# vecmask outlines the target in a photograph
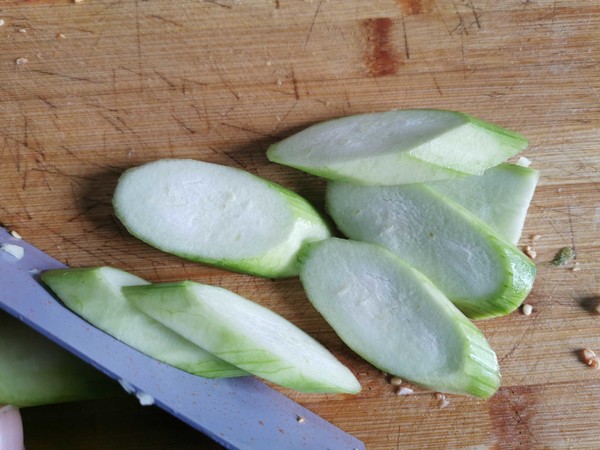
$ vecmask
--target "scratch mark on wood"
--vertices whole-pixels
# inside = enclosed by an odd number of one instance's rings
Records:
[[[298,84],[293,67],[291,69],[291,75],[293,87],[294,95],[295,99],[298,100],[300,99],[299,91],[298,88]]]
[[[42,96],[38,94],[36,94],[36,97],[50,108],[53,109],[57,109],[57,106],[50,102],[49,100]]]
[[[154,19],[177,27],[184,28],[184,25],[174,20],[165,18],[165,17],[159,15],[153,14],[148,16],[148,18]]]
[[[101,84],[102,82],[98,80],[94,80],[89,78],[75,76],[53,72],[45,70],[35,69],[31,69],[30,72],[38,73],[44,75],[55,76],[67,79],[73,81],[80,81],[92,83],[97,84]]]
[[[469,1],[468,5],[471,10],[474,17],[477,28],[481,29],[482,28],[481,26],[480,17],[477,12],[472,0],[469,0]]]
[[[576,255],[576,249],[574,236],[573,225],[572,209],[571,204],[567,204],[567,209],[569,228],[569,234],[571,242],[571,246],[575,253]]]
[[[288,116],[297,105],[299,101],[297,100],[296,100],[293,105],[289,108],[283,116],[278,122],[274,129],[271,131],[271,135],[275,135],[276,132],[279,128],[285,121]]]
[[[322,5],[324,1],[325,0],[320,0],[320,1],[317,7],[310,26],[305,42],[304,47],[305,50],[307,47],[312,34],[315,23],[316,23],[317,17],[321,10]]]
[[[232,128],[250,133],[264,137],[274,138],[276,137],[270,134],[253,130],[247,127],[240,126],[231,124],[224,122],[220,122],[220,125],[226,126]]]
[[[443,24],[449,36],[452,36],[452,31],[448,25],[445,18],[443,14],[439,9],[437,5],[438,4],[434,4],[434,9],[436,13],[437,16],[439,17]]]
[[[232,9],[233,7],[234,6],[223,3],[218,2],[215,0],[203,0],[204,3],[212,4],[213,5],[228,9]]]
[[[366,63],[370,76],[377,77],[395,74],[401,62],[392,44],[392,39],[391,35],[393,26],[393,21],[389,18],[375,18],[373,19],[367,19],[362,22],[366,35],[367,50],[365,55]]]
[[[238,100],[242,99],[241,98],[240,94],[233,89],[232,83],[225,78],[220,69],[217,65],[214,65],[216,73],[224,85],[233,96]]]
[[[108,122],[114,129],[122,134],[125,134],[125,131],[120,127],[113,121],[112,117],[107,116],[103,114],[100,114],[100,116]]]
[[[238,166],[246,170],[247,166],[231,154],[223,150],[218,149],[212,146],[207,147],[215,153],[215,154],[222,155],[226,157],[236,164]]]
[[[187,125],[179,118],[172,113],[171,114],[172,118],[183,128],[191,134],[196,134],[196,131]]]
[[[197,116],[200,121],[205,123],[205,131],[209,131],[211,129],[211,125],[210,121],[209,116],[207,113],[203,113],[201,109],[201,108],[194,104],[191,104],[190,107],[195,111]]]
[[[143,91],[144,86],[142,72],[142,50],[141,37],[140,22],[139,1],[135,0],[135,18],[136,40],[137,54],[138,70],[139,74],[138,79],[141,91]]]
[[[24,172],[23,177],[21,188],[24,192],[27,187],[28,173],[29,175],[28,167],[28,163],[29,162],[25,161],[25,168]]]
[[[112,80],[111,78],[112,86],[112,92],[114,96],[117,96],[117,90],[116,75],[116,71],[114,67],[112,70]]]
[[[402,15],[401,20],[402,18],[403,35],[404,39],[405,51],[405,55],[407,60],[410,59],[410,54],[408,42],[407,32],[404,15]]]
[[[457,31],[460,35],[464,34],[468,35],[469,34],[463,17],[458,9],[458,8],[454,0],[453,0],[453,4],[455,12],[458,18],[459,22],[451,32],[450,35],[453,35]]]
[[[172,89],[177,89],[177,85],[171,81],[163,74],[156,70],[153,71]]]
[[[442,91],[434,75],[432,73],[431,75],[434,85],[436,88],[440,96],[444,96],[443,95]]]

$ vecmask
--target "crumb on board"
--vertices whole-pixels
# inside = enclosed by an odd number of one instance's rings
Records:
[[[578,262],[575,262],[573,266],[571,267],[571,271],[576,272],[576,271],[580,271],[581,269],[581,268]]]
[[[298,416],[297,415],[296,420],[299,423],[303,423],[305,422],[305,418],[302,416]]]
[[[15,238],[18,239],[22,239],[22,237],[17,231],[13,230],[9,233]]]
[[[5,21],[2,19],[0,19],[0,27],[5,25]]]
[[[396,395],[400,396],[404,396],[413,394],[414,393],[413,389],[406,387],[401,387],[396,393]]]
[[[445,394],[444,394],[440,392],[436,392],[435,394],[435,398],[438,400],[438,404],[441,410],[442,409],[446,407],[450,404],[449,400],[446,398]]]
[[[539,234],[534,234],[532,235],[531,235],[530,239],[532,243],[536,242],[537,240],[541,239],[541,235]]]
[[[21,28],[17,31],[24,34],[27,33],[27,29],[25,28]]]
[[[23,65],[28,63],[30,61],[26,58],[22,57],[15,59],[15,64],[18,65]]]
[[[63,33],[60,32],[56,34],[56,39],[65,39],[66,37],[67,36]]]
[[[532,314],[533,310],[533,306],[529,304],[524,304],[521,309],[524,316],[529,316]]]
[[[394,376],[390,378],[390,384],[393,386],[399,386],[402,384],[403,380],[400,378],[396,376]]]
[[[570,263],[576,256],[574,248],[569,246],[567,246],[560,249],[555,256],[552,263],[557,266],[563,267]]]
[[[537,257],[537,253],[533,246],[527,245],[525,247],[523,251],[527,257],[528,255],[528,257],[533,260]]]
[[[595,369],[599,369],[600,367],[600,360],[592,349],[584,348],[580,351],[580,355],[582,362],[583,362],[590,367]]]

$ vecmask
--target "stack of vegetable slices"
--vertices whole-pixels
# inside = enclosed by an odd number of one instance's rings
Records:
[[[535,276],[535,265],[515,247],[539,176],[536,170],[503,162],[525,148],[528,142],[518,134],[460,113],[430,110],[408,110],[352,116],[315,125],[270,147],[268,159],[330,179],[325,196],[327,209],[337,226],[349,239],[334,238],[325,218],[302,197],[272,182],[238,169],[192,160],[159,160],[126,171],[119,181],[113,201],[117,215],[131,234],[162,250],[187,259],[268,278],[299,276],[309,299],[346,344],[366,360],[382,370],[434,390],[490,398],[501,384],[497,357],[472,319],[497,317],[514,311],[529,293]],[[318,342],[274,312],[222,288],[191,282],[153,284],[115,268],[98,267],[47,271],[41,278],[69,307],[100,328],[150,356],[203,377],[226,377],[253,374],[282,386],[306,392],[359,392],[360,386],[355,376]],[[45,393],[47,402],[60,401],[66,393],[53,396],[50,384]],[[21,398],[10,397],[12,404],[29,404],[25,393]]]
[[[270,160],[327,178],[326,207],[339,229],[351,240],[329,239],[305,246],[300,255],[300,277],[309,299],[349,347],[381,370],[438,391],[469,394],[488,399],[499,388],[500,380],[497,358],[482,334],[469,319],[481,319],[502,316],[515,310],[531,291],[536,271],[533,262],[516,247],[539,175],[536,170],[503,162],[527,147],[527,141],[518,134],[460,113],[430,110],[409,110],[359,115],[317,124],[272,146],[267,153]]]

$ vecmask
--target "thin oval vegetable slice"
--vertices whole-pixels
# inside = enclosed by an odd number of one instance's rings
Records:
[[[525,220],[539,177],[539,170],[507,163],[503,163],[489,169],[482,175],[477,175],[428,183],[430,187],[464,207],[477,216],[498,234],[512,244],[517,244],[521,235]]]
[[[238,169],[199,161],[166,159],[153,162],[128,170],[121,176],[114,194],[113,202],[116,213],[130,233],[153,246],[186,259],[211,264],[232,270],[271,278],[297,275],[296,253],[304,242],[330,237],[330,230],[321,216],[307,201],[297,194],[269,181]]]
[[[528,144],[526,139],[517,133],[483,121],[463,113],[439,110],[397,110],[385,112],[364,114],[334,119],[314,125],[271,146],[266,153],[271,161],[290,166],[325,178],[369,185],[390,185],[447,179],[466,174],[479,174],[523,150]]]
[[[306,246],[300,254],[301,268],[300,279],[310,301],[347,345],[366,360],[381,370],[437,391],[472,395],[488,399],[498,389],[500,381],[499,369],[496,356],[479,329],[462,314],[429,279],[387,250],[375,244],[333,238]]]
[[[467,316],[474,319],[490,318],[507,314],[515,310],[531,291],[536,272],[535,265],[521,251],[498,236],[483,222],[464,208],[424,184],[417,184],[397,186],[358,186],[346,183],[330,182],[327,188],[326,199],[327,209],[342,232],[352,239],[381,244],[425,274]]]
[[[2,311],[0,315],[0,404],[9,404],[20,407],[33,406],[103,397],[122,393],[122,389],[101,373],[16,319]]]
[[[128,300],[142,311],[187,339],[208,350],[217,356],[255,375],[282,386],[304,392],[335,392],[354,393],[360,391],[360,385],[352,373],[318,342],[291,323],[270,310],[223,288],[186,281],[186,282],[124,287],[123,291]]]
[[[119,269],[108,267],[61,269],[47,271],[42,274],[42,279],[68,307],[94,325],[128,345],[151,357],[190,373],[208,378],[230,377],[248,375],[246,372],[226,362],[188,341],[153,319],[142,313],[126,300],[122,292],[122,286],[139,285],[148,285],[147,281]]]

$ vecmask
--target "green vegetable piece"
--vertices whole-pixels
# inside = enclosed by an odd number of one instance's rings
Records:
[[[330,237],[330,230],[320,214],[302,197],[276,184],[239,169],[191,160],[175,160],[171,159],[152,162],[126,171],[119,180],[113,199],[116,214],[131,234],[161,250],[194,261],[206,263],[232,270],[272,278],[297,275],[296,254],[304,242]]]
[[[186,340],[166,327],[141,312],[127,302],[121,290],[123,286],[138,285],[148,285],[147,281],[121,270],[109,267],[62,269],[47,271],[42,274],[42,279],[69,308],[97,327],[130,346],[151,357],[190,373],[208,378],[231,377],[248,374],[244,371],[216,357],[210,353]]]
[[[384,371],[437,391],[472,395],[483,398],[490,398],[500,385],[499,367],[496,356],[479,329],[460,312],[429,279],[383,247],[367,243],[333,238],[305,246],[300,256],[301,264],[300,278],[309,299],[345,343],[357,353],[376,367]]]
[[[378,187],[366,187],[337,182],[330,182],[327,189],[326,200],[328,210],[341,231],[350,238],[379,244],[389,249],[422,272],[435,283],[444,294],[467,316],[474,319],[490,318],[507,314],[515,310],[522,302],[531,290],[536,272],[534,263],[517,248],[501,239],[484,223],[470,212],[424,184]]]
[[[0,404],[9,404],[19,407],[33,406],[112,396],[122,392],[122,389],[101,373],[8,314],[0,311]]]
[[[574,259],[576,255],[573,247],[568,247],[568,246],[560,249],[553,260],[552,263],[557,266],[564,266],[570,263]]]
[[[271,161],[293,167],[309,173],[330,179],[366,185],[392,185],[454,178],[466,174],[481,174],[487,169],[496,165],[523,150],[528,144],[527,140],[518,134],[459,112],[436,110],[396,110],[387,112],[364,114],[340,118],[316,124],[273,145],[267,150],[267,156]]]
[[[485,171],[483,175],[476,175],[428,183],[431,188],[458,203],[476,215],[501,237],[513,244],[517,244],[521,235],[527,212],[539,178],[539,171],[531,168],[506,163],[502,163]]]
[[[318,342],[291,323],[268,309],[225,289],[187,281],[183,282],[126,287],[123,291],[128,300],[147,314],[187,339],[208,350],[219,357],[251,373],[281,386],[305,392],[355,393],[360,390],[360,385],[352,373]]]

